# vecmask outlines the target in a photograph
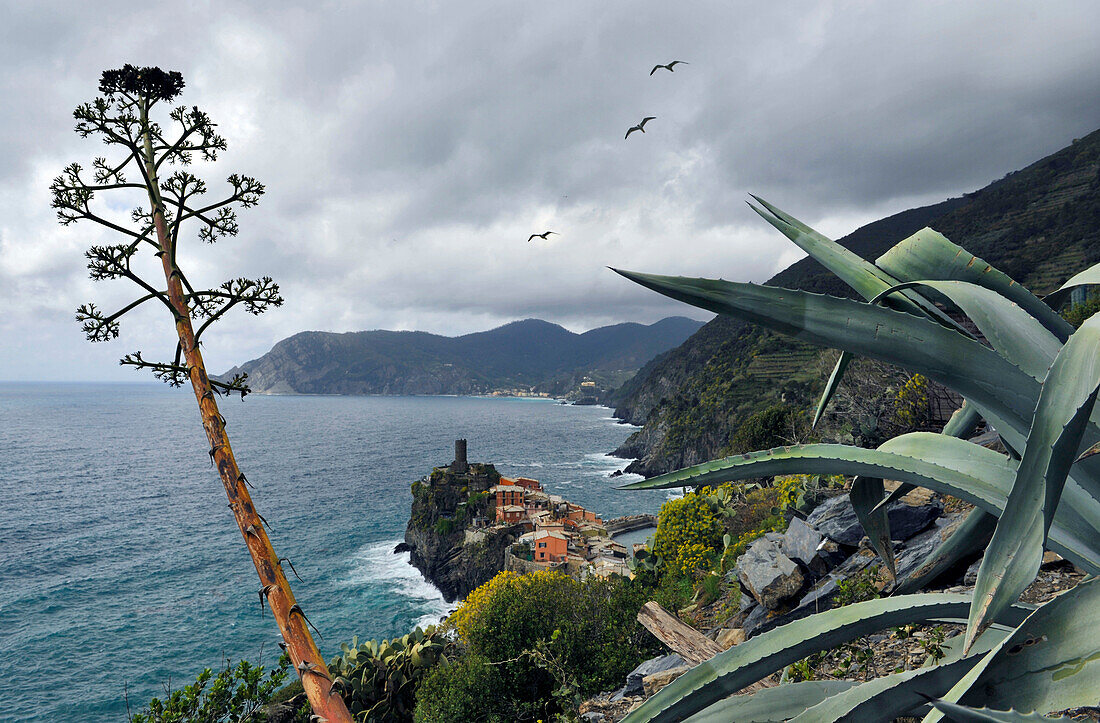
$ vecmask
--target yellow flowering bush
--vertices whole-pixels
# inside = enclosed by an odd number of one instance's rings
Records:
[[[909,426],[918,426],[926,421],[929,413],[929,380],[921,374],[914,374],[898,390],[895,396],[895,416],[900,423]]]
[[[660,510],[657,529],[654,535],[653,553],[664,562],[672,573],[690,577],[697,569],[709,569],[722,548],[722,538],[725,531],[723,523],[702,494],[692,493],[665,503]]]

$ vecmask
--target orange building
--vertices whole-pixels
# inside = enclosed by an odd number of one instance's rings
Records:
[[[516,505],[498,505],[496,508],[497,520],[508,523],[519,522],[526,518],[526,512],[524,507]]]
[[[568,553],[568,541],[561,531],[540,529],[533,533],[534,555],[534,562],[559,562],[565,560]]]
[[[541,484],[538,481],[533,479],[520,477],[515,480],[514,483],[515,484],[529,490],[538,491],[542,490]]]
[[[498,510],[502,507],[509,506],[518,506],[523,507],[525,498],[526,490],[518,485],[508,484],[500,484],[489,489],[495,496],[495,503]]]

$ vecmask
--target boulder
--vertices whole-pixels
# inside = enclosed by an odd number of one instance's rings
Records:
[[[972,563],[967,569],[963,577],[963,586],[974,586],[976,582],[979,570],[983,558],[979,558]]]
[[[807,523],[829,538],[843,545],[856,548],[865,534],[847,495],[839,495],[828,499],[812,511],[808,518]],[[943,505],[937,501],[915,506],[902,499],[891,503],[887,509],[892,540],[905,541],[925,529],[943,513]]]
[[[805,579],[799,567],[790,558],[783,554],[774,540],[764,537],[755,541],[737,561],[737,572],[739,580],[762,606],[770,610],[776,609],[786,600],[797,594],[803,586]]]
[[[617,700],[627,696],[643,695],[644,689],[643,680],[648,676],[688,665],[685,660],[678,655],[673,654],[654,658],[642,662],[634,670],[627,674],[626,681],[623,689],[616,693],[611,700]]]
[[[822,534],[799,518],[793,518],[790,523],[781,547],[785,554],[811,572],[815,577],[819,577],[827,572],[835,563],[832,556],[821,547],[827,542]],[[837,545],[833,544],[834,550]]]
[[[935,525],[912,537],[897,547],[895,556],[898,581],[905,580],[909,575],[913,574],[923,565],[930,562],[929,555],[943,543],[962,523],[966,517],[966,513],[954,513],[940,518],[936,521]]]
[[[887,506],[887,512],[890,525],[891,540],[906,541],[925,529],[943,514],[943,504],[937,500],[921,505],[910,505],[904,498]]]
[[[847,494],[829,498],[813,510],[807,518],[807,523],[821,533],[838,543],[852,547],[856,547],[864,534]]]

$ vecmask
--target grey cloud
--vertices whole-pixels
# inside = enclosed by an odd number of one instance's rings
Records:
[[[88,283],[80,250],[103,236],[92,229],[59,229],[47,207],[48,178],[70,160],[88,161],[103,148],[72,134],[71,108],[94,96],[100,70],[130,62],[179,68],[189,84],[181,101],[207,108],[229,137],[230,151],[207,175],[212,186],[235,170],[258,176],[270,191],[258,208],[241,214],[242,235],[211,248],[188,245],[184,252],[193,276],[211,284],[233,276],[270,274],[283,284],[287,305],[263,318],[228,318],[206,345],[216,370],[260,354],[278,339],[303,329],[414,328],[458,334],[533,315],[581,329],[621,320],[647,321],[688,310],[616,278],[604,265],[761,281],[794,257],[791,247],[743,205],[746,191],[759,192],[810,223],[828,224],[837,236],[882,215],[977,188],[1100,126],[1100,51],[1092,38],[1100,7],[1085,1],[1046,6],[988,0],[966,4],[798,2],[767,5],[697,2],[643,6],[625,3],[316,4],[227,2],[181,17],[176,6],[107,2],[49,13],[27,4],[12,6],[1,32],[0,220],[0,378],[134,376],[113,368],[114,359],[133,348],[170,349],[170,325],[151,312],[123,327],[124,342],[88,349],[71,317],[77,302],[124,299],[126,291]],[[658,116],[645,135],[621,136],[644,115]],[[562,232],[549,243],[525,243],[527,234],[549,228]],[[673,59],[691,63],[650,77],[651,66]]]

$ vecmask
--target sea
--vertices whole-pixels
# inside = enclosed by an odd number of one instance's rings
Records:
[[[279,634],[270,614],[260,612],[257,578],[210,460],[192,392],[156,384],[0,383],[0,680],[4,680],[3,720],[122,722],[156,696],[190,683],[203,668],[219,669],[230,658],[270,664],[277,658]],[[322,636],[317,642],[327,659],[346,641],[388,638],[440,620],[451,608],[394,547],[401,541],[411,505],[410,483],[453,459],[454,439],[467,438],[470,462],[492,462],[502,474],[537,478],[552,491],[608,517],[658,511],[665,493],[616,491],[614,487],[638,476],[608,477],[627,462],[608,456],[635,428],[615,422],[608,408],[564,405],[548,399],[459,397],[252,396],[219,400],[240,468],[254,485],[254,502],[268,522],[276,552],[289,558],[302,581],[289,574],[297,599]]]

